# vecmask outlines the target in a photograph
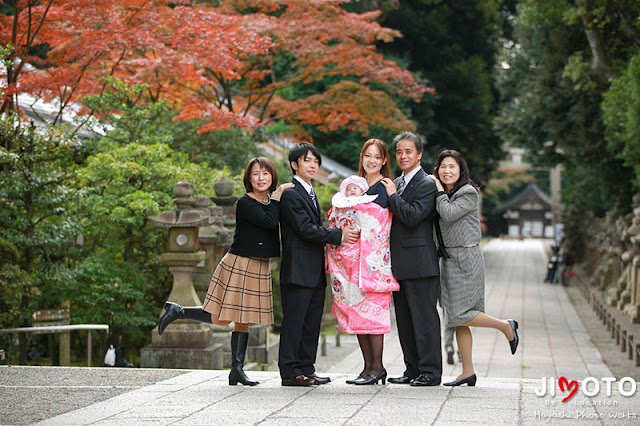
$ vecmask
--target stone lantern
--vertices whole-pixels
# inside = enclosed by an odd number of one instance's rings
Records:
[[[198,238],[200,226],[209,224],[210,216],[207,210],[196,207],[196,200],[193,196],[194,188],[190,182],[184,180],[174,185],[174,192],[177,197],[174,201],[176,208],[163,212],[157,216],[148,218],[154,225],[168,227],[168,251],[161,254],[161,258],[169,265],[169,270],[173,276],[173,284],[168,300],[184,306],[202,306],[193,284],[193,271],[205,260],[205,251],[201,250]],[[213,343],[212,325],[188,320],[178,320],[164,331],[162,337],[158,333],[157,326],[152,332],[152,344],[141,350],[141,367],[209,369],[222,369],[223,355],[222,345]]]
[[[218,206],[222,207],[224,218],[225,218],[224,225],[231,228],[235,228],[235,205],[239,197],[233,194],[234,184],[224,176],[219,181],[214,184],[215,196],[211,196],[211,200]]]
[[[196,208],[200,209],[209,214],[208,224],[200,227],[198,231],[198,239],[200,247],[206,253],[204,261],[198,265],[193,275],[193,278],[195,290],[201,300],[204,300],[215,268],[230,246],[233,240],[235,224],[231,227],[225,226],[225,218],[222,207],[211,203],[210,197],[200,195],[196,197]]]

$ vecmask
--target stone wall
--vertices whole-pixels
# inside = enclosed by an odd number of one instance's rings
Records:
[[[585,250],[585,265],[590,268],[591,276],[590,285],[601,291],[607,304],[616,308],[627,316],[636,324],[640,323],[640,192],[633,197],[632,212],[615,220],[611,214],[589,227]]]

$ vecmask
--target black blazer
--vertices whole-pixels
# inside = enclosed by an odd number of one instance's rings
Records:
[[[309,194],[297,179],[293,179],[294,187],[283,192],[280,202],[280,215],[282,246],[282,255],[280,273],[280,285],[295,284],[307,287],[314,287],[320,282],[326,285],[324,265],[324,244],[340,245],[342,238],[342,231],[337,228],[326,228],[322,226],[321,213],[319,209],[314,206]]]
[[[280,250],[279,227],[278,223],[280,206],[278,201],[273,200],[267,205],[263,204],[246,194],[239,198],[236,207],[236,225],[234,239],[229,251],[230,253],[245,257],[257,257],[264,258],[280,256]]]
[[[389,208],[393,215],[390,239],[391,265],[394,277],[398,280],[412,279],[439,276],[438,256],[433,237],[433,223],[435,211],[435,196],[437,192],[435,182],[427,177],[426,173],[421,168],[411,180],[402,195],[394,194],[388,200]]]

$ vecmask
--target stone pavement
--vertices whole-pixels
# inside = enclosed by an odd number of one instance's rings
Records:
[[[334,380],[330,384],[312,388],[282,388],[277,372],[249,372],[249,376],[262,382],[257,387],[227,386],[227,371],[200,370],[196,371],[173,370],[0,367],[0,424],[30,424],[42,419],[41,425],[122,425],[155,424],[159,425],[278,424],[294,425],[335,424],[354,425],[375,424],[431,424],[440,425],[465,423],[488,424],[637,424],[640,417],[640,393],[632,379],[614,378],[591,342],[563,287],[542,284],[547,259],[542,240],[492,240],[484,246],[486,269],[486,312],[492,316],[518,319],[521,343],[515,356],[511,355],[505,337],[493,330],[474,328],[474,363],[478,381],[476,387],[450,387],[414,388],[406,385],[348,386],[344,380],[355,376],[361,369],[361,357],[353,336],[343,336],[338,360],[332,357],[332,338],[328,338],[327,357],[319,358],[320,374],[328,373]],[[390,376],[400,375],[404,368],[396,333],[392,332],[385,339],[384,361]],[[59,415],[19,416],[18,411],[37,413],[49,401],[62,400],[71,409],[75,397],[80,408]],[[444,363],[444,380],[453,379],[461,370],[459,363],[451,366]],[[99,401],[90,405],[80,396],[86,393]],[[78,385],[77,374],[83,374],[87,377]],[[48,383],[38,382],[38,376],[48,377]],[[355,350],[345,355],[344,348],[350,346]],[[107,400],[100,390],[113,393]],[[66,376],[66,381],[55,377]]]

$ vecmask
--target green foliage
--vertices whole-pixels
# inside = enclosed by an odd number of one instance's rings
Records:
[[[326,212],[332,207],[331,200],[334,194],[338,191],[339,188],[336,184],[329,183],[325,185],[314,185],[314,192],[316,193],[320,207],[323,212]]]
[[[279,180],[279,184],[290,182],[293,178],[293,173],[291,169],[290,165],[287,160],[283,161],[277,160],[273,160],[274,164],[278,173]],[[239,186],[244,188],[241,183],[240,185],[236,185],[236,189]]]
[[[83,103],[94,112],[101,121],[91,123],[101,128],[105,136],[98,144],[101,151],[114,147],[134,142],[143,144],[170,143],[173,139],[171,122],[172,114],[166,101],[162,100],[149,102],[146,95],[149,89],[148,85],[140,84],[132,85],[128,82],[110,77],[105,77],[106,90],[100,95],[87,96],[83,99]]]
[[[568,59],[567,65],[564,68],[562,76],[574,82],[574,89],[577,91],[587,91],[597,89],[597,82],[591,78],[591,67],[585,60],[583,52],[579,51],[572,54]]]
[[[0,313],[0,328],[10,328],[15,326],[24,322],[25,316],[20,308],[23,297],[29,296],[28,292],[33,292],[34,288],[31,275],[26,272],[17,264],[20,256],[19,252],[15,246],[7,240],[0,238],[0,259],[4,260],[0,268]],[[7,359],[7,363],[15,363],[18,361],[17,350],[17,346],[15,342],[15,335],[9,334],[0,334],[0,347],[6,351]]]
[[[0,61],[4,69],[10,69],[13,65],[13,60],[9,59],[15,50],[13,46],[9,45],[4,46],[0,44]],[[4,95],[4,91],[0,91],[0,94]]]
[[[148,340],[149,328],[156,323],[161,306],[171,287],[170,276],[159,254],[166,250],[166,230],[152,225],[147,219],[173,207],[173,184],[186,178],[194,185],[196,194],[213,194],[213,184],[229,171],[213,171],[205,165],[190,162],[186,154],[174,151],[165,144],[146,145],[131,143],[124,146],[89,157],[85,166],[77,171],[77,184],[83,195],[76,212],[82,219],[80,225],[85,241],[80,258],[75,268],[75,278],[67,289],[73,300],[72,318],[104,323],[112,311],[115,336],[134,353]]]
[[[4,171],[0,173],[0,236],[13,245],[18,254],[15,258],[15,262],[27,275],[40,272],[44,275],[25,281],[24,287],[41,285],[47,278],[47,270],[55,267],[55,262],[63,256],[76,232],[74,222],[67,214],[67,206],[77,198],[77,191],[69,185],[74,171],[72,140],[67,139],[69,134],[58,128],[42,129],[27,126],[14,116],[6,115],[0,119],[0,164],[4,164]]]
[[[420,74],[437,92],[437,96],[430,96],[422,102],[412,104],[410,116],[417,126],[417,132],[428,140],[426,157],[435,158],[440,151],[446,148],[459,150],[466,156],[475,180],[480,183],[487,182],[491,172],[503,156],[500,142],[492,127],[493,117],[497,104],[493,73],[502,25],[497,2],[492,0],[465,0],[452,2],[413,0],[401,0],[398,8],[390,12],[383,23],[402,32],[405,37],[379,47],[383,52],[405,57],[411,71]],[[424,160],[427,169],[434,165]]]
[[[76,200],[77,192],[70,184],[74,169],[72,145],[74,141],[64,129],[51,127],[39,129],[26,125],[15,115],[3,115],[0,119],[0,222],[0,236],[2,240],[3,264],[0,270],[2,289],[0,296],[0,305],[10,306],[2,322],[7,327],[25,326],[29,324],[30,314],[37,305],[37,298],[55,275],[55,271],[71,248],[76,231],[74,220],[67,213],[67,207]],[[26,362],[26,338],[20,335],[20,362]]]
[[[620,128],[612,126],[607,144],[601,106],[603,92],[608,88],[607,76],[618,70],[621,63],[627,63],[633,42],[629,36],[633,31],[620,31],[622,21],[626,22],[629,11],[640,12],[640,5],[624,2],[630,9],[622,10],[621,5],[599,1],[557,2],[549,0],[524,0],[518,3],[518,13],[512,43],[506,43],[501,56],[505,65],[500,71],[498,82],[502,104],[494,126],[505,143],[526,147],[529,153],[528,160],[536,166],[551,167],[559,163],[564,163],[563,186],[563,203],[601,217],[607,210],[624,214],[631,205],[633,170],[621,160],[611,140]],[[622,91],[611,95],[611,104],[622,104]],[[605,113],[618,118],[620,113],[619,107],[605,108]]]
[[[113,332],[114,339],[131,348],[138,347],[140,343],[148,339],[148,330],[156,324],[159,307],[159,298],[165,294],[158,294],[158,284],[166,284],[168,275],[165,270],[156,275],[142,265],[118,262],[106,257],[95,254],[86,258],[77,265],[77,277],[69,289],[74,295],[71,323],[108,323],[111,311],[113,314]]]
[[[83,102],[99,120],[84,119],[86,123],[100,129],[105,136],[95,141],[86,141],[82,150],[88,155],[113,149],[130,143],[147,144],[165,144],[176,150],[188,154],[191,161],[206,164],[213,168],[228,168],[236,173],[242,171],[248,160],[259,153],[256,143],[261,142],[258,132],[251,133],[247,130],[236,127],[204,133],[198,133],[198,129],[205,123],[201,120],[174,121],[177,112],[171,109],[165,100],[154,100],[149,97],[149,86],[142,84],[134,84],[107,76],[105,80],[106,90],[101,94],[83,98]]]
[[[82,229],[92,253],[99,246],[112,258],[145,265],[149,262],[149,254],[164,246],[162,232],[149,223],[148,218],[173,207],[172,196],[173,185],[184,178],[194,184],[196,193],[213,194],[213,183],[222,177],[223,172],[212,171],[205,166],[189,162],[186,154],[173,151],[165,144],[145,145],[134,143],[87,158],[86,166],[78,171],[78,185],[83,194],[80,211],[83,217]]]
[[[0,268],[0,313],[0,328],[12,328],[24,323],[25,316],[20,307],[21,307],[23,297],[28,297],[34,288],[29,275],[16,264],[4,263]],[[7,359],[6,362],[12,364],[18,362],[18,348],[14,334],[0,334],[0,348],[5,350]],[[3,253],[0,252],[0,257],[2,257]]]
[[[197,129],[204,123],[198,120],[190,120],[188,121],[176,121],[172,123],[174,130],[174,137],[170,144],[173,149],[187,153],[192,161],[205,164],[212,168],[217,169],[227,168],[236,174],[241,173],[250,159],[261,154],[257,144],[264,141],[260,130],[249,131],[235,126],[229,128],[198,134]]]
[[[605,95],[602,105],[603,111],[603,119],[606,126],[605,134],[609,143],[609,148],[612,152],[617,153],[617,158],[623,160],[625,166],[632,167],[635,173],[635,179],[634,184],[636,188],[640,188],[640,54],[631,59],[626,72],[613,81],[611,86]]]
[[[583,259],[585,254],[584,252],[587,245],[587,240],[593,236],[583,231],[585,230],[592,229],[595,218],[589,212],[585,213],[585,211],[579,207],[575,206],[571,206],[563,213],[563,217],[564,231],[563,229],[564,238],[562,242],[563,251],[566,251],[572,259]],[[586,268],[590,268],[589,264]]]

